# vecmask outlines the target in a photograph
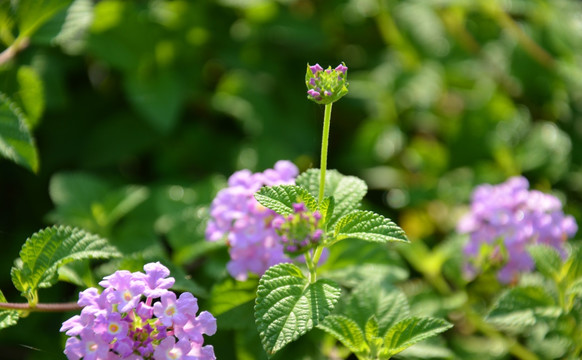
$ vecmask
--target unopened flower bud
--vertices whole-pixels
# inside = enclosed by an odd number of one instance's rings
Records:
[[[294,213],[286,216],[280,216],[273,221],[280,225],[276,229],[284,246],[284,251],[292,256],[301,254],[317,246],[323,237],[323,230],[319,228],[319,221],[322,215],[317,211],[310,213],[304,203],[295,203],[293,206]]]
[[[318,63],[312,66],[308,64],[305,78],[307,89],[308,99],[312,100],[319,104],[329,104],[338,100],[348,92],[347,72],[347,68],[343,62],[334,69],[331,68],[331,66],[324,70]]]

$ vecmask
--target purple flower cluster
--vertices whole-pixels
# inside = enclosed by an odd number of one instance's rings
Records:
[[[298,173],[297,167],[289,161],[278,161],[272,169],[268,169],[261,173],[253,173],[248,170],[242,170],[235,173],[228,179],[228,187],[220,191],[211,204],[210,213],[211,217],[206,230],[206,238],[210,241],[216,241],[226,237],[231,260],[226,267],[229,272],[236,280],[246,280],[249,272],[261,276],[270,266],[291,260],[283,253],[283,247],[272,223],[276,213],[259,204],[253,196],[262,186],[269,186],[285,184],[294,184],[294,180]]]
[[[308,99],[320,104],[327,104],[335,102],[348,93],[348,84],[346,80],[347,76],[347,68],[343,62],[334,69],[331,68],[331,66],[324,70],[318,63],[312,66],[308,64],[305,78],[307,89]]]
[[[277,232],[281,237],[281,241],[284,246],[284,251],[294,256],[301,254],[318,245],[323,235],[323,230],[319,228],[319,221],[321,217],[320,211],[308,212],[305,204],[301,203],[293,204],[294,213],[286,216],[279,215],[273,220],[273,224]]]
[[[564,215],[561,202],[554,196],[535,190],[528,190],[530,183],[523,177],[514,177],[497,186],[487,184],[476,187],[472,196],[471,212],[461,219],[457,227],[458,232],[471,234],[464,251],[470,260],[466,265],[467,276],[474,276],[485,265],[478,262],[500,263],[502,267],[497,274],[499,281],[503,283],[515,283],[520,273],[532,271],[536,265],[527,251],[527,246],[534,244],[545,244],[556,249],[565,257],[564,242],[576,233],[577,225],[573,217]],[[484,253],[486,258],[482,260]]]
[[[203,346],[203,334],[212,335],[216,332],[216,319],[206,310],[197,315],[198,309],[197,299],[190,293],[186,292],[177,297],[175,293],[167,289],[174,285],[174,278],[169,277],[170,271],[158,262],[144,265],[145,273],[122,270],[104,278],[99,284],[105,288],[100,294],[96,288],[90,288],[80,293],[78,303],[83,308],[80,315],[76,315],[64,322],[60,330],[70,336],[67,340],[64,352],[69,360],[168,360],[172,359],[193,360],[215,360],[214,350],[211,345]]]

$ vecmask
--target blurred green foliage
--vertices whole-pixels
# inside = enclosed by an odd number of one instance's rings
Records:
[[[582,221],[582,3],[575,0],[216,0],[182,1],[0,0],[0,154],[7,159],[0,160],[0,236],[5,247],[0,256],[0,287],[8,300],[18,297],[10,282],[9,269],[26,237],[51,223],[78,226],[106,237],[127,256],[117,263],[107,263],[96,270],[99,276],[119,266],[137,271],[147,259],[165,259],[174,264],[179,286],[203,297],[211,293],[213,283],[224,281],[227,256],[224,246],[204,242],[205,210],[229,174],[238,169],[264,170],[280,159],[293,160],[302,170],[318,166],[322,108],[307,101],[303,79],[306,62],[337,66],[343,60],[349,68],[350,93],[335,106],[331,129],[329,167],[364,178],[370,189],[365,205],[389,216],[402,226],[414,244],[400,251],[408,266],[396,258],[392,277],[402,280],[402,272],[413,270],[406,292],[414,311],[441,316],[459,299],[443,297],[431,313],[423,300],[426,287],[414,281],[416,274],[446,273],[453,283],[459,276],[452,266],[460,262],[459,239],[450,236],[475,184],[499,182],[512,175],[524,174],[536,189],[555,192],[566,204],[566,211]],[[21,325],[0,333],[0,350],[6,359],[62,359],[58,329],[63,316],[25,318]],[[507,358],[507,348],[493,339],[473,336],[470,328],[466,338],[449,340],[455,356],[465,359]],[[209,342],[235,344],[240,359],[258,359],[253,349],[259,339],[249,331],[218,334]],[[75,300],[76,287],[60,285],[41,294],[44,301]],[[85,275],[87,263],[60,276],[80,286],[95,284],[95,278]],[[293,358],[306,357],[316,340],[300,339]],[[218,358],[234,359],[233,348],[216,346]],[[487,354],[471,353],[477,347],[489,349]],[[330,270],[339,278],[358,278]]]

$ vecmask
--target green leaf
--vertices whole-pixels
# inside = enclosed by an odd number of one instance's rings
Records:
[[[331,221],[334,212],[335,202],[334,198],[332,197],[327,197],[325,198],[324,198],[318,209],[321,215],[322,215],[323,223],[325,225],[325,229],[327,229],[328,225]]]
[[[379,330],[379,324],[377,319],[374,315],[370,316],[370,317],[366,323],[365,328],[365,335],[367,342],[371,342],[378,337],[380,333]]]
[[[350,238],[355,238],[367,241],[385,243],[394,241],[409,242],[403,230],[395,224],[389,219],[370,211],[356,210],[339,219],[335,226],[334,237],[327,246],[339,241]]]
[[[294,213],[293,204],[302,202],[306,204],[307,208],[311,211],[317,210],[317,200],[305,189],[295,185],[278,185],[269,187],[266,186],[261,188],[255,195],[256,200],[262,205],[276,212],[281,215],[288,215]]]
[[[458,354],[456,358],[454,354],[447,344],[442,341],[436,343],[432,343],[432,339],[428,339],[428,340],[418,343],[411,347],[403,351],[400,355],[401,358],[406,359],[451,359],[460,358]],[[483,356],[483,357],[478,358],[482,360],[489,359],[491,358]],[[466,337],[462,337],[462,341],[467,341]],[[474,349],[480,349],[480,346],[475,346]],[[497,357],[494,359],[498,359]]]
[[[35,173],[38,171],[39,165],[37,150],[35,144],[27,125],[27,122],[21,110],[17,108],[15,104],[7,98],[4,94],[0,93],[0,154],[18,164],[27,168]]]
[[[226,280],[216,285],[212,289],[210,299],[210,311],[216,316],[217,316],[230,310],[255,299],[257,287],[257,279],[250,279],[246,281],[238,281],[228,277]]]
[[[145,74],[130,73],[126,78],[125,88],[129,98],[135,108],[154,129],[165,134],[169,133],[177,124],[183,99],[183,94],[180,79],[174,72],[166,71],[162,71],[157,73],[153,72]]]
[[[393,283],[406,280],[409,276],[408,266],[392,248],[379,243],[369,242],[362,240],[355,239],[348,241],[342,241],[333,245],[330,249],[330,253],[327,261],[318,268],[323,277],[334,280],[340,284],[349,288],[353,288],[372,278],[383,279]]]
[[[379,336],[384,336],[387,330],[400,320],[409,316],[410,310],[407,299],[403,292],[396,288],[392,285],[385,282],[375,281],[374,280],[361,282],[353,291],[345,310],[346,315],[353,319],[362,327],[366,326],[370,316],[375,316],[378,326]]]
[[[582,247],[578,246],[572,246],[571,253],[565,263],[563,271],[566,273],[566,277],[570,283],[576,281],[577,279],[582,277]]]
[[[36,71],[31,66],[20,66],[17,72],[17,79],[19,87],[18,97],[26,114],[27,125],[32,129],[36,127],[44,111],[45,106],[44,95],[44,89],[42,81]]]
[[[20,257],[22,264],[11,269],[11,277],[16,288],[30,301],[35,301],[37,289],[52,286],[57,280],[57,271],[59,267],[72,261],[93,258],[107,259],[122,256],[117,250],[104,239],[79,229],[61,226],[55,226],[39,231],[27,239],[20,252]]]
[[[336,338],[351,351],[356,354],[365,352],[369,350],[364,338],[364,334],[359,326],[351,319],[342,315],[329,315],[317,326]]]
[[[447,330],[453,326],[453,325],[441,319],[422,317],[412,317],[399,322],[389,329],[384,339],[384,344],[386,349],[382,353],[390,357],[421,341],[434,336]]]
[[[105,215],[102,224],[104,227],[113,224],[126,215],[149,197],[149,191],[145,186],[128,185],[113,191],[104,199],[102,204]]]
[[[68,282],[76,285],[80,287],[85,287],[85,288],[98,286],[96,279],[94,277],[93,272],[90,266],[90,259],[85,259],[65,264],[59,267],[58,272],[58,281]]]
[[[51,198],[56,205],[56,210],[49,215],[52,221],[60,223],[72,224],[96,232],[103,232],[104,229],[108,229],[143,202],[149,197],[149,191],[146,187],[130,185],[115,189],[106,182],[95,176],[83,173],[59,173],[52,177],[49,186],[49,191]]]
[[[560,280],[562,264],[562,260],[561,256],[558,251],[554,248],[547,245],[536,245],[530,246],[527,250],[534,260],[536,265],[537,270],[542,274],[548,278],[556,281]]]
[[[332,311],[341,293],[341,288],[336,284],[328,280],[321,279],[311,284],[298,267],[292,264],[284,263],[273,266],[260,278],[255,308],[255,319],[262,343],[265,350],[268,354],[273,354],[317,325]]]
[[[224,281],[217,284],[212,289],[209,300],[209,311],[216,317],[222,329],[243,329],[247,330],[251,327],[254,328],[254,302],[259,279],[255,278],[244,281],[238,281],[229,277]],[[257,342],[259,342],[258,335]]]
[[[380,335],[379,328],[379,324],[375,316],[373,314],[366,323],[365,328],[365,337],[369,350],[369,354],[367,358],[372,359],[377,359],[380,352],[383,346],[383,340]]]
[[[560,311],[556,304],[555,299],[541,286],[526,286],[524,287],[515,287],[503,293],[496,302],[489,313],[486,318],[487,321],[501,327],[519,330],[524,329],[536,323],[537,316],[559,316]]]
[[[21,0],[18,4],[17,13],[17,17],[19,25],[20,37],[30,37],[40,27],[52,18],[56,14],[70,4],[72,0]]]
[[[54,41],[62,47],[68,55],[78,55],[82,53],[85,48],[87,34],[93,20],[93,0],[74,0],[67,10],[65,19],[59,32],[55,38]]]
[[[332,225],[341,217],[347,214],[360,206],[361,201],[367,192],[367,187],[364,181],[354,176],[345,176],[335,170],[326,170],[326,178],[324,196],[333,196],[334,200],[334,212],[328,224]],[[310,169],[297,177],[296,184],[305,188],[317,199],[319,190],[319,185],[320,169]]]
[[[8,310],[0,309],[0,329],[3,329],[14,325],[18,322],[19,316],[19,312],[15,310]],[[0,302],[4,303],[8,301],[6,299],[2,292],[1,290],[0,293]]]
[[[582,278],[580,278],[573,282],[568,288],[566,293],[570,295],[581,296],[582,296]]]

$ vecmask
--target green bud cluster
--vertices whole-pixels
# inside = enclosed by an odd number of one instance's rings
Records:
[[[307,98],[319,104],[329,104],[335,102],[348,93],[347,70],[348,69],[343,62],[334,69],[330,66],[325,70],[318,64],[311,66],[307,63],[307,68],[305,80],[308,89],[307,94],[308,94]]]
[[[308,212],[306,207],[303,203],[293,204],[294,213],[286,216],[279,216],[273,220],[273,225],[278,234],[280,235],[283,246],[284,252],[294,256],[304,253],[308,250],[318,245],[322,238],[323,232],[319,227],[319,222],[321,218],[321,214],[317,211],[313,212]]]

